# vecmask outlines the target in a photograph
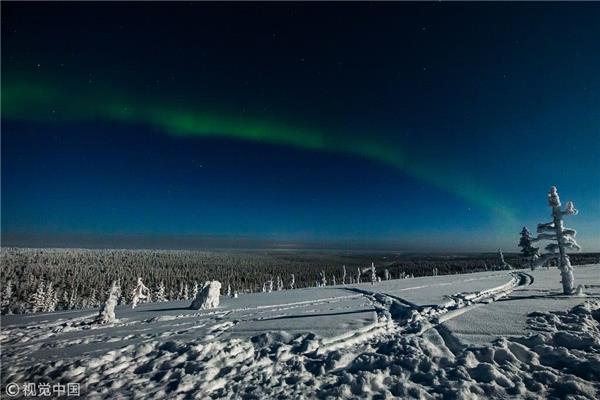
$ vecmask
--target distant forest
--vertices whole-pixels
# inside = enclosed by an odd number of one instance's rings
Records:
[[[48,249],[1,248],[1,295],[2,313],[23,313],[98,307],[105,300],[112,282],[118,280],[122,289],[122,303],[129,303],[138,276],[150,290],[153,300],[185,300],[193,297],[194,288],[208,280],[221,281],[223,294],[230,290],[237,293],[260,292],[268,288],[289,290],[294,273],[294,289],[322,285],[324,272],[327,284],[342,283],[344,265],[347,272],[346,283],[355,283],[361,270],[363,283],[369,279],[368,267],[374,262],[378,277],[394,279],[423,276],[469,273],[503,268],[498,253],[459,255],[386,254],[380,253],[369,254],[290,251],[205,252],[195,251],[126,250]],[[573,265],[600,263],[600,253],[570,254]],[[529,265],[518,254],[504,254],[506,262],[514,268],[525,268]]]

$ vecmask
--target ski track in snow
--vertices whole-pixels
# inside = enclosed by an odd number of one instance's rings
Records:
[[[2,334],[2,385],[12,382],[80,382],[83,393],[92,398],[244,398],[461,398],[597,398],[600,378],[600,302],[591,296],[569,311],[531,312],[527,321],[530,333],[524,336],[500,338],[485,346],[463,345],[443,323],[480,308],[534,283],[534,275],[521,271],[513,271],[505,284],[472,293],[455,293],[438,305],[420,305],[394,295],[377,291],[377,285],[345,288],[352,294],[310,300],[208,312],[162,316],[136,321],[123,320],[109,326],[88,324],[89,316],[43,323],[36,327],[17,326]],[[332,305],[328,310],[344,310],[343,301],[365,299],[375,312],[373,323],[330,337],[319,337],[312,333],[292,334],[281,331],[271,331],[249,338],[221,338],[241,323],[289,316],[286,311],[302,308],[309,315],[322,312],[321,306]],[[93,350],[76,360],[60,360],[33,364],[20,360],[32,347],[42,351],[49,347],[61,349],[82,344],[89,345]],[[93,351],[94,343],[124,341],[125,346],[98,354]],[[397,292],[452,285],[451,281],[393,290]],[[49,338],[70,332],[91,334],[87,336],[43,342]],[[203,334],[194,340],[181,340],[177,336],[197,330]],[[156,323],[164,323],[174,329],[156,334],[152,332]],[[136,330],[128,335],[111,335],[115,329]],[[461,282],[480,280],[486,277],[468,278]]]

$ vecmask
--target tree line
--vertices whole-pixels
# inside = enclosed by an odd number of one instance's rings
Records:
[[[149,290],[150,298],[155,301],[190,300],[196,287],[209,280],[216,280],[222,283],[222,292],[242,293],[261,292],[267,286],[275,290],[321,286],[325,275],[327,284],[342,283],[344,265],[347,272],[346,283],[357,283],[357,274],[364,273],[363,283],[369,281],[370,266],[373,261],[380,279],[395,279],[413,276],[442,275],[483,271],[502,268],[496,254],[472,256],[429,256],[394,254],[345,254],[271,251],[221,252],[158,250],[65,249],[1,248],[0,252],[1,260],[1,299],[2,313],[47,312],[57,310],[95,308],[106,300],[113,281],[119,281],[123,296],[121,301],[131,303],[140,277]],[[579,264],[600,262],[599,255],[578,254],[572,256],[572,264]],[[528,266],[517,254],[506,256],[507,261],[515,268]]]

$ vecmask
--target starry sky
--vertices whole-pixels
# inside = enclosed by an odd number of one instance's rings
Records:
[[[134,247],[270,246],[392,249],[399,251],[515,251],[521,227],[548,221],[550,211],[545,197],[550,185],[557,185],[563,201],[573,200],[581,212],[566,223],[579,231],[578,242],[589,252],[600,248],[600,3],[531,3],[305,3],[2,3],[2,244]]]

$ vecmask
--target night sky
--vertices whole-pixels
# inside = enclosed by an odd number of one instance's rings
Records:
[[[548,221],[550,212],[545,195],[551,185],[556,185],[563,201],[573,200],[581,212],[566,223],[579,231],[578,242],[588,251],[600,251],[600,3],[478,3],[332,3],[328,4],[86,3],[2,3],[2,244],[79,246],[84,237],[87,245],[144,246],[144,239],[159,247],[189,247],[220,244],[360,248],[387,248],[402,251],[515,251],[521,227]]]

